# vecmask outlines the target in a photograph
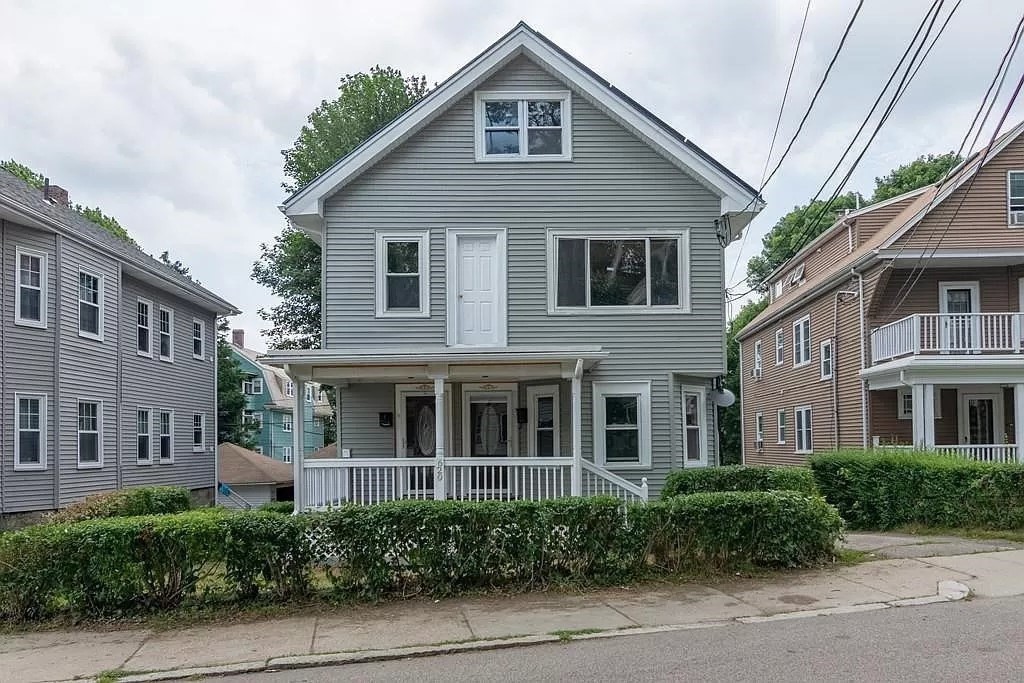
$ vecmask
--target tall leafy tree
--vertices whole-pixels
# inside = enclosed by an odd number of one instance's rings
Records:
[[[308,117],[293,146],[284,151],[285,190],[293,191],[309,182],[425,95],[428,88],[424,76],[406,77],[399,71],[390,67],[375,66],[369,71],[346,75],[341,79],[338,96],[332,100],[324,100]],[[273,348],[316,348],[320,346],[321,255],[319,246],[300,231],[287,227],[271,243],[260,244],[261,254],[252,271],[253,279],[266,287],[280,299],[280,303],[260,310],[260,315],[271,324],[264,332]]]
[[[255,426],[242,422],[242,414],[247,405],[247,400],[242,390],[242,383],[246,376],[239,363],[235,358],[228,340],[229,327],[226,319],[221,318],[218,322],[217,349],[217,358],[218,444],[228,442],[252,449],[256,444]]]
[[[871,198],[872,203],[882,201],[936,182],[942,179],[948,171],[962,161],[962,157],[953,151],[944,154],[936,155],[923,155],[911,162],[901,165],[886,175],[875,179],[876,188]]]
[[[726,333],[726,345],[728,371],[723,384],[737,396],[737,401],[729,408],[719,408],[718,420],[722,464],[739,464],[741,457],[742,449],[740,424],[741,420],[739,345],[735,335],[767,307],[768,299],[763,297],[746,303],[728,325]]]

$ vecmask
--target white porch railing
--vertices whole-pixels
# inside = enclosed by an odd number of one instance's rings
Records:
[[[572,458],[464,458],[445,459],[445,487],[446,497],[456,500],[543,500],[565,497],[570,495]]]
[[[1024,313],[988,313],[954,314],[915,314],[875,329],[871,333],[872,363],[879,363],[906,355],[974,353],[1021,353],[1024,349]]]
[[[1018,447],[1014,444],[990,445],[965,445],[938,445],[933,448],[936,452],[960,456],[964,458],[981,462],[1000,463],[1018,463]]]
[[[638,486],[584,459],[582,463],[582,495],[586,497],[597,496],[610,496],[617,497],[627,503],[636,502],[648,502],[648,489],[646,476],[642,479],[642,483]]]

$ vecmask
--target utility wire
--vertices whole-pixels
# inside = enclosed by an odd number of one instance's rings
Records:
[[[906,68],[882,115],[864,146],[828,200],[817,213],[813,221],[802,230],[799,242],[790,252],[785,261],[793,257],[809,242],[823,218],[836,200],[885,123],[906,91],[941,34],[949,24],[949,20],[961,3],[956,3],[925,52],[921,54],[944,4],[944,0],[935,0],[923,18],[909,43],[850,142],[812,199],[808,206],[816,201],[837,172],[863,131],[909,57]],[[757,287],[751,287],[744,292],[731,295],[728,301],[732,302],[755,291]]]
[[[768,169],[775,146],[792,81],[806,26],[812,0],[807,0],[794,51],[786,81],[773,133],[759,183],[759,186],[763,189]],[[748,229],[743,231],[743,237],[729,278],[730,282],[735,276],[750,230]]]

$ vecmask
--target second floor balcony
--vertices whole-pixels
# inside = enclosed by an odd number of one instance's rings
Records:
[[[1024,342],[1021,335],[1024,330],[1024,313],[1012,312],[993,313],[950,313],[914,314],[874,329],[871,333],[871,363],[878,364],[902,357],[926,355],[1015,354],[1024,354]]]

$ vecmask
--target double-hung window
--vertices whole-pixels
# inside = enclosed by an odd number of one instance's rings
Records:
[[[195,359],[204,360],[205,325],[203,321],[193,319],[193,356]]]
[[[705,389],[698,387],[684,387],[682,392],[683,404],[683,435],[684,461],[686,466],[702,466],[707,465],[707,437],[706,398]]]
[[[812,411],[810,407],[798,407],[795,411],[796,427],[796,453],[807,454],[811,453],[813,449],[812,436]]]
[[[755,433],[755,449],[759,451],[763,450],[764,444],[764,420],[762,412],[756,412],[755,415],[754,425]]]
[[[160,306],[159,311],[159,356],[161,360],[173,362],[174,351],[173,344],[173,322],[174,314],[172,310]]]
[[[284,446],[281,450],[282,458],[283,462],[288,463],[292,462],[292,446]]]
[[[377,231],[376,236],[376,317],[407,317],[412,318],[429,317],[429,230],[417,231]]]
[[[1008,201],[1009,223],[1012,226],[1024,226],[1024,171],[1010,171],[1008,174]]]
[[[549,280],[549,313],[582,311],[607,313],[641,311],[684,312],[689,308],[687,280],[688,232],[682,231],[634,235],[593,236],[578,232],[550,231],[548,248],[551,265],[549,271],[555,276]]]
[[[139,355],[152,356],[152,323],[151,312],[152,306],[151,302],[139,298],[137,305],[137,351]]]
[[[173,462],[174,457],[173,448],[173,411],[159,411],[158,416],[159,440],[158,447],[159,458],[161,462]]]
[[[293,429],[293,418],[291,414],[284,414],[282,418],[282,431],[286,433],[291,433]]]
[[[808,315],[793,323],[793,359],[794,367],[801,367],[811,362],[810,316]]]
[[[649,382],[598,381],[593,383],[594,446],[597,463],[610,469],[645,467],[650,466],[651,422],[650,407],[651,395]]]
[[[529,440],[527,453],[531,457],[558,457],[560,453],[559,438],[559,388],[555,385],[549,386],[527,386],[527,417]]]
[[[820,377],[823,380],[829,380],[833,378],[834,371],[833,344],[832,340],[828,339],[821,342],[819,349]]]
[[[16,252],[17,267],[16,272],[16,290],[15,323],[21,325],[46,328],[47,292],[47,258],[44,253],[18,248]]]
[[[784,364],[785,359],[784,356],[784,331],[780,329],[775,332],[775,362],[777,366]]]
[[[78,400],[77,456],[78,468],[99,468],[103,466],[101,443],[102,421],[102,406],[101,402]]]
[[[244,395],[261,395],[263,392],[263,379],[260,377],[251,377],[242,381],[242,389]]]
[[[312,403],[313,401],[314,390],[312,384],[305,384],[304,390],[305,392],[305,399],[306,403]]]
[[[904,387],[897,390],[897,418],[903,420],[909,420],[913,418],[913,392],[911,387]],[[933,411],[935,419],[942,419],[942,409],[941,390],[937,388],[934,391]]]
[[[263,425],[263,413],[253,410],[247,409],[242,412],[242,420],[244,425],[255,427],[257,430],[261,430]]]
[[[81,336],[99,340],[103,340],[103,277],[98,275],[80,270],[79,275],[78,317],[79,335]]]
[[[16,431],[14,445],[14,470],[41,470],[46,468],[47,445],[44,430],[46,426],[46,396],[41,394],[15,393],[16,413],[15,417]]]
[[[477,92],[475,97],[476,111],[476,160],[481,161],[536,161],[540,160],[566,161],[571,159],[571,97],[568,91],[546,92]]]
[[[763,373],[763,367],[762,344],[761,340],[756,340],[754,346],[754,363],[753,374],[755,378],[760,378]]]
[[[787,436],[787,414],[785,409],[779,409],[777,412],[777,444],[785,444]]]
[[[152,462],[152,447],[151,443],[152,425],[152,411],[147,408],[137,408],[137,462],[147,464]]]
[[[192,441],[192,448],[193,452],[203,452],[205,449],[205,414],[201,413],[193,413]]]
[[[294,382],[290,381],[286,381],[285,388],[285,393],[287,397],[294,397]]]

